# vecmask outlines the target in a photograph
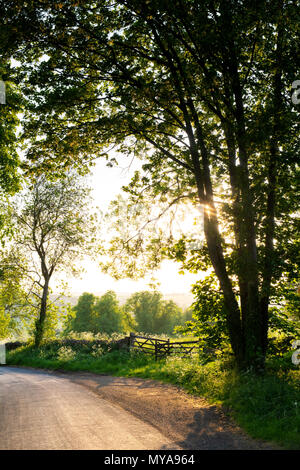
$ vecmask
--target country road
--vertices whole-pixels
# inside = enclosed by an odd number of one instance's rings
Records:
[[[179,449],[179,447],[161,434],[158,430],[119,407],[101,398],[91,391],[78,384],[74,384],[65,378],[42,372],[32,370],[3,367],[0,371],[0,450],[73,450],[106,449],[126,450]]]
[[[265,450],[278,448],[271,443],[257,441],[250,438],[215,406],[209,405],[203,398],[190,396],[178,387],[151,380],[136,378],[116,377],[86,372],[54,372],[9,366],[0,368],[0,450],[87,450],[91,449],[108,450],[250,450]]]

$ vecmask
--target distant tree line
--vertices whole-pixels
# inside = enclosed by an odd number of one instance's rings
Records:
[[[144,291],[135,293],[130,296],[124,305],[120,305],[116,293],[112,291],[108,291],[103,295],[100,298],[91,293],[83,293],[79,298],[77,304],[73,307],[72,312],[66,323],[65,330],[65,334],[71,331],[80,332],[107,333],[137,331],[153,334],[165,334],[172,335],[176,326],[184,325],[186,321],[191,320],[192,314],[192,310],[188,309],[184,311],[172,300],[164,300],[162,294],[156,291]]]

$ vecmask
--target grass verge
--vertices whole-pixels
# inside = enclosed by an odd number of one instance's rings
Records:
[[[274,442],[287,449],[300,449],[300,370],[291,363],[290,355],[279,359],[270,359],[267,363],[266,373],[262,376],[256,376],[250,372],[242,374],[237,373],[230,362],[222,360],[217,360],[202,365],[197,359],[188,359],[170,358],[155,362],[152,357],[141,354],[131,354],[126,352],[105,350],[98,346],[85,347],[74,350],[69,347],[61,347],[57,343],[44,345],[37,351],[31,346],[24,346],[13,351],[7,353],[7,363],[13,365],[21,365],[54,370],[85,371],[119,376],[149,378],[181,386],[188,392],[198,396],[204,397],[212,404],[221,405],[249,435],[255,438]]]

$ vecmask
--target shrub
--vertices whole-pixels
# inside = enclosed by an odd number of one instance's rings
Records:
[[[76,352],[70,347],[67,347],[66,346],[59,348],[59,349],[57,353],[57,358],[61,361],[70,361],[74,360],[76,356]]]

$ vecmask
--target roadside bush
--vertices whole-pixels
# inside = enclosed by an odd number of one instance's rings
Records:
[[[64,346],[60,348],[59,347],[57,354],[57,358],[61,361],[71,361],[75,359],[76,357],[76,353],[73,349],[69,347]]]
[[[104,350],[102,346],[94,344],[92,347],[91,355],[95,358],[103,356],[104,352]],[[110,350],[109,348],[107,352],[111,351]]]
[[[120,340],[116,341],[114,337],[107,337],[100,339],[77,339],[69,338],[57,340],[52,340],[45,342],[41,345],[40,350],[44,352],[49,359],[56,356],[58,349],[63,347],[67,348],[71,348],[76,354],[81,355],[93,355],[97,350],[100,355],[100,349],[102,354],[114,350],[118,350]]]

